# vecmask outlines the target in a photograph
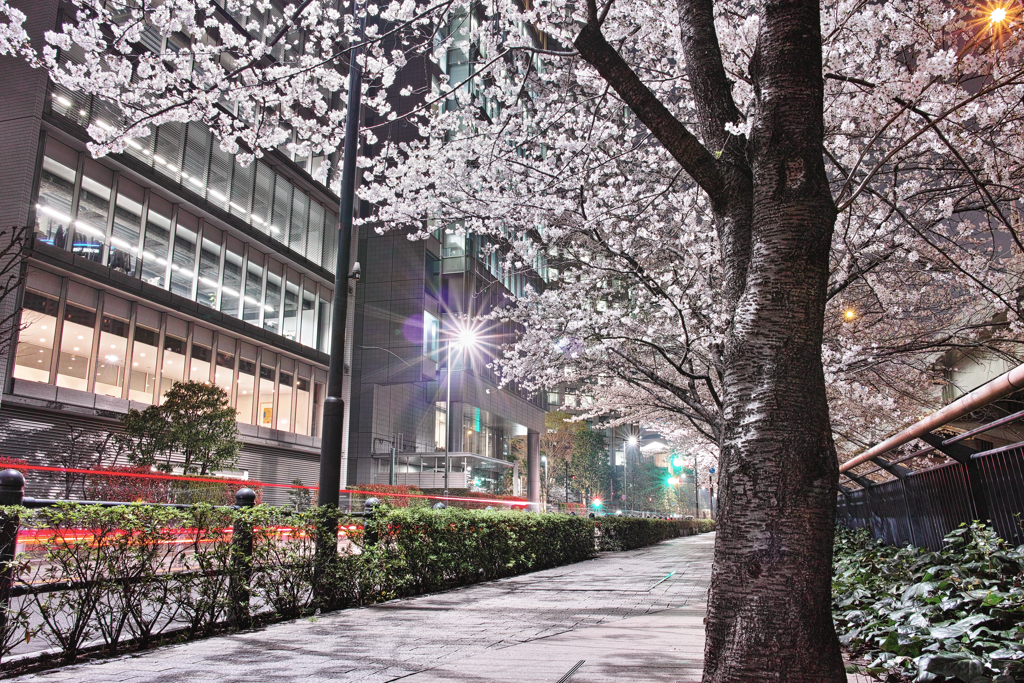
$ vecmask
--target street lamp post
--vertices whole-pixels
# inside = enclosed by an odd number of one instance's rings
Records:
[[[450,457],[452,427],[451,416],[451,382],[453,369],[452,348],[453,338],[449,336],[446,346],[446,357],[448,366],[447,379],[446,408],[446,421],[444,479],[444,498],[449,497],[449,483]],[[467,347],[472,346],[476,340],[475,332],[467,329],[459,332],[455,340],[457,348],[462,351],[462,357],[464,362]]]
[[[359,63],[361,47],[353,46],[350,51],[349,68],[349,86],[342,166],[335,282],[332,308],[330,358],[326,397],[323,410],[318,498],[319,504],[337,507],[340,499],[341,465],[341,452],[343,440],[344,408],[343,388],[348,299],[350,277],[358,278],[358,271],[354,268],[350,273],[350,257],[356,177],[361,98],[362,68]],[[352,2],[352,14],[359,24],[361,36],[365,28],[365,19],[358,19],[357,2]]]

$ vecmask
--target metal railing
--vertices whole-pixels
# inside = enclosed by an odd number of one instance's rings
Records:
[[[965,441],[1007,426],[1024,418],[1024,411],[1017,411],[952,436],[937,434],[941,429],[995,403],[1024,387],[1024,364],[961,397],[951,404],[841,465],[840,497],[838,501],[837,522],[845,527],[869,529],[875,537],[893,545],[911,544],[936,550],[942,547],[944,536],[962,524],[977,520],[989,522],[1000,537],[1016,545],[1024,544],[1024,440],[984,449],[967,446]],[[912,470],[903,464],[926,457],[928,466]],[[911,451],[893,455],[896,449],[907,450]],[[933,465],[934,458],[945,460]]]

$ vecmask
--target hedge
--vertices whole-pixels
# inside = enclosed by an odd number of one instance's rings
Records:
[[[714,531],[714,520],[672,520],[652,518],[606,516],[595,519],[598,532],[597,545],[599,550],[614,551],[630,550],[654,544],[671,538]]]
[[[18,644],[38,638],[59,651],[61,661],[72,662],[84,651],[103,650],[110,654],[140,648],[169,637],[189,639],[236,627],[445,589],[584,560],[595,554],[593,519],[503,511],[485,511],[378,508],[376,516],[365,522],[324,507],[297,513],[263,505],[235,510],[202,504],[183,509],[140,504],[111,507],[64,503],[44,509],[0,508],[0,515],[18,515],[24,551],[11,564],[14,582],[13,597],[6,612],[6,628],[0,628],[0,657],[6,657]],[[341,527],[336,553],[317,555],[316,531],[327,518]],[[251,554],[232,536],[233,525],[251,537]]]

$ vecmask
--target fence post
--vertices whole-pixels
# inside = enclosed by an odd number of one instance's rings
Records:
[[[379,531],[377,527],[376,512],[376,507],[380,502],[376,497],[371,497],[366,500],[364,504],[365,517],[364,518],[364,546],[377,545],[379,542]]]
[[[20,520],[17,515],[5,516],[0,517],[0,640],[5,640],[10,601],[14,580],[14,561]],[[16,506],[23,504],[25,481],[24,476],[18,471],[13,469],[7,469],[0,472],[0,506]]]
[[[250,616],[250,583],[252,575],[253,536],[251,524],[244,518],[243,511],[255,505],[256,493],[248,488],[243,488],[236,492],[236,513],[233,523],[230,559],[229,594],[231,605],[231,620],[235,626],[245,626],[249,624]]]

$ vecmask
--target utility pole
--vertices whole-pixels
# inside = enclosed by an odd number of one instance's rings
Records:
[[[361,101],[362,69],[357,61],[363,49],[357,45],[349,50],[349,86],[342,169],[336,268],[332,310],[330,358],[326,396],[323,412],[318,498],[319,505],[338,506],[340,497],[341,467],[341,452],[343,440],[344,410],[343,386],[350,269],[351,246]],[[353,0],[352,15],[360,24],[360,41],[365,33],[365,20],[358,20],[358,4]]]

